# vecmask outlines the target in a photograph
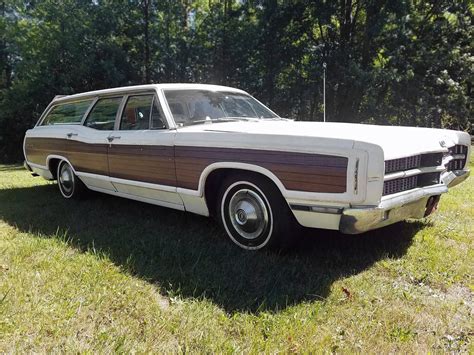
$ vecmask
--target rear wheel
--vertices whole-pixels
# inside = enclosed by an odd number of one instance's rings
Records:
[[[72,168],[69,163],[65,161],[61,161],[58,165],[57,172],[57,180],[59,189],[62,196],[67,199],[77,198],[80,197],[84,190],[85,189],[83,184],[75,174]]]
[[[217,214],[221,223],[232,241],[240,247],[247,250],[254,250],[285,247],[290,246],[295,239],[294,230],[297,226],[293,216],[286,202],[277,187],[265,178],[257,175],[240,173],[229,176],[224,182],[218,198]]]

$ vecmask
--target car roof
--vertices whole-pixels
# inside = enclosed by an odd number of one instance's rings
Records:
[[[231,87],[207,84],[195,84],[173,83],[163,83],[159,84],[153,84],[129,86],[106,89],[86,92],[64,96],[58,95],[53,99],[53,103],[59,103],[61,102],[99,96],[103,95],[124,94],[143,91],[166,89],[186,89],[216,91],[223,91],[241,93],[246,93],[245,91]]]

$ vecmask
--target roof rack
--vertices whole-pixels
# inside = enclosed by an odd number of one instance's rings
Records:
[[[64,97],[69,96],[67,95],[55,95],[54,99],[52,100],[54,100]]]

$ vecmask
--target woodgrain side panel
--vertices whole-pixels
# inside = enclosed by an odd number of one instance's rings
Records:
[[[348,158],[328,155],[246,149],[172,146],[129,145],[111,144],[89,144],[67,139],[39,138],[27,138],[25,147],[28,160],[33,163],[45,165],[47,156],[53,154],[61,155],[67,158],[77,171],[106,175],[115,177],[124,179],[185,188],[197,190],[200,177],[204,169],[211,164],[219,162],[231,162],[246,163],[260,166],[267,169],[277,176],[288,190],[329,193],[346,193],[347,168]]]
[[[111,176],[124,179],[133,180],[163,185],[176,186],[176,177],[174,159],[174,147],[170,146],[131,145],[127,145],[113,144],[109,149],[109,167]]]
[[[325,155],[259,150],[243,149],[187,147],[175,147],[175,157],[177,181],[178,186],[190,189],[196,190],[203,170],[210,164],[218,162],[237,162],[257,165],[267,169],[276,175],[287,189],[300,191],[332,193],[346,193],[347,166],[348,158]]]
[[[33,163],[41,165],[46,165],[46,160],[48,155],[54,154],[63,156],[68,159],[77,171],[104,175],[108,175],[107,148],[107,144],[89,144],[69,139],[47,138],[26,137],[25,150],[28,160]]]

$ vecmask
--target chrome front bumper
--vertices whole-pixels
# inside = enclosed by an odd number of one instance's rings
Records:
[[[419,219],[424,217],[428,201],[431,196],[438,196],[448,191],[448,187],[454,186],[466,179],[469,175],[469,171],[448,172],[447,175],[442,177],[443,183],[410,191],[409,193],[403,193],[396,196],[384,199],[378,206],[357,206],[343,210],[340,222],[339,229],[342,233],[351,234],[357,234],[382,227],[411,218]]]

